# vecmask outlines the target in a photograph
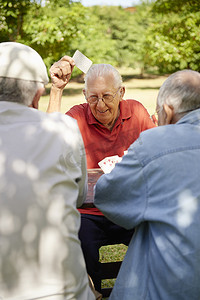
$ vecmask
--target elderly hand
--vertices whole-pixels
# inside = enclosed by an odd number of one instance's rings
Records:
[[[75,65],[74,61],[71,57],[67,56],[64,56],[57,62],[52,65],[50,69],[50,73],[51,79],[53,86],[54,86],[62,90],[66,85],[68,83],[72,73],[73,69]]]

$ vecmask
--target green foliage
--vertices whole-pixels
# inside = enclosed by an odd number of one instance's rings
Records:
[[[151,23],[147,35],[146,44],[146,48],[148,52],[147,64],[158,67],[159,72],[166,73],[171,73],[177,70],[188,68],[199,71],[200,61],[200,33],[199,29],[200,23],[199,1],[191,0],[179,0],[173,1],[173,6],[171,0],[157,0],[152,10],[155,21]]]
[[[14,41],[16,40],[18,36],[23,36],[23,27],[24,17],[30,8],[31,6],[35,6],[36,5],[35,1],[26,0],[20,1],[16,0],[8,1],[4,0],[0,0],[0,29],[1,33],[0,38],[0,42],[11,40],[9,41]]]
[[[93,11],[93,8],[88,8],[85,17],[87,21],[87,26],[84,28],[82,28],[82,36],[76,40],[73,41],[73,48],[78,49],[84,53],[95,63],[107,63],[116,64],[115,60],[113,56],[113,52],[115,51],[115,41],[111,39],[107,30],[107,23],[101,21],[99,15]]]
[[[140,67],[141,73],[143,76],[143,72],[147,70],[148,66],[146,57],[147,55],[147,50],[145,47],[145,45],[147,37],[147,33],[149,26],[149,25],[152,21],[152,16],[150,13],[152,5],[153,4],[147,2],[143,2],[141,5],[137,6],[137,10],[136,11],[132,17],[133,21],[130,27],[129,31],[130,31],[132,36],[132,40],[130,40],[131,47],[132,57],[133,62],[129,66],[135,67],[136,66]]]
[[[79,3],[75,3],[65,7],[58,6],[53,9],[51,4],[44,7],[40,7],[38,10],[34,8],[27,13],[26,17],[26,21],[24,25],[24,30],[26,33],[26,40],[30,46],[31,46],[40,53],[48,67],[56,60],[60,59],[64,55],[70,55],[73,53],[71,45],[72,45],[74,39],[78,39],[81,34],[81,29],[84,24],[85,27],[85,8]]]
[[[187,11],[188,13],[193,12],[198,12],[200,9],[200,2],[197,0],[177,0],[173,1],[169,0],[157,0],[155,3],[153,8],[154,12],[166,14],[170,14],[172,12],[176,13],[180,13],[180,11]]]
[[[143,0],[142,3],[131,10],[126,10],[119,6],[95,6],[87,8],[82,5],[80,1],[64,0],[24,0],[20,1],[14,0],[0,0],[0,42],[5,41],[15,41],[24,43],[31,46],[41,54],[48,68],[54,62],[59,59],[64,55],[72,56],[76,49],[78,49],[91,59],[94,63],[109,63],[118,67],[122,66],[125,67],[140,68],[141,74],[145,71],[156,70],[161,73],[170,73],[179,69],[190,68],[195,70],[199,70],[200,60],[200,4],[199,0]],[[73,74],[76,75],[82,73],[75,67]]]
[[[140,7],[133,13],[125,10],[121,7],[102,7],[98,6],[87,8],[83,7],[79,1],[52,0],[46,1],[44,6],[34,2],[26,0],[24,3],[25,9],[21,6],[18,14],[14,15],[16,24],[19,15],[23,15],[23,21],[20,25],[21,30],[15,30],[15,37],[13,37],[13,33],[8,30],[8,26],[14,28],[11,21],[5,19],[0,23],[4,25],[5,31],[4,40],[13,40],[24,43],[29,45],[39,52],[43,58],[48,68],[56,60],[66,54],[71,56],[77,48],[96,63],[110,63],[116,66],[130,66],[134,67],[138,64],[143,65],[143,58],[145,54],[142,47],[145,35],[143,34],[147,27],[148,11],[145,7]],[[9,12],[7,5],[4,10],[4,15]],[[79,72],[75,69],[77,74]]]
[[[131,11],[125,10],[121,7],[101,7],[97,6],[92,8],[93,14],[97,16],[104,36],[112,42],[107,51],[110,54],[105,57],[112,63],[117,66],[128,66],[135,67],[139,64],[142,69],[145,53],[143,48],[143,44],[145,39],[145,32],[147,28],[149,20],[149,13],[150,5],[143,3],[142,5],[136,7],[135,11]]]
[[[0,0],[0,22],[1,36],[0,41],[15,41],[24,43],[32,47],[37,51],[38,51],[44,60],[48,68],[49,68],[52,63],[59,59],[64,55],[72,55],[74,51],[72,45],[74,40],[84,38],[83,29],[87,27],[87,21],[85,18],[86,8],[81,5],[79,1],[75,2],[64,0],[53,0],[45,1],[45,5],[43,6],[37,1],[28,0],[22,1],[12,1],[12,2]]]

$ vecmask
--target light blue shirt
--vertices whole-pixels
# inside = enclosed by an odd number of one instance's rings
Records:
[[[136,228],[136,232],[131,241],[113,290],[109,300],[139,300],[200,300],[200,294],[200,109],[186,115],[175,124],[150,129],[142,133],[137,141],[130,146],[128,152],[110,174],[103,175],[98,181],[96,186],[95,205],[113,222],[128,229]]]

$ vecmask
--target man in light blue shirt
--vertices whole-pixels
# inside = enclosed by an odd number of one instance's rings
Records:
[[[103,175],[98,181],[96,187],[95,204],[110,220],[127,229],[136,228],[136,232],[130,243],[115,285],[109,300],[121,299],[126,300],[200,300],[200,182],[200,73],[189,70],[183,70],[170,75],[160,89],[157,101],[156,111],[158,115],[158,125],[167,125],[147,130],[141,134],[137,141],[130,146],[128,152],[110,174]]]

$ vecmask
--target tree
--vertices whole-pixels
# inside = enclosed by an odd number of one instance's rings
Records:
[[[180,13],[180,11],[186,11],[186,9],[188,13],[191,12],[198,12],[200,9],[200,2],[197,0],[177,0],[173,1],[167,0],[157,0],[154,5],[153,8],[154,12],[160,13],[166,15],[164,14],[168,14],[172,12],[176,13]]]
[[[74,39],[78,38],[79,35],[83,37],[83,33],[82,27],[86,28],[87,24],[85,17],[86,9],[78,2],[63,0],[49,0],[44,2],[42,1],[25,0],[21,1],[13,0],[12,1],[0,0],[0,18],[1,36],[0,41],[14,41],[23,43],[30,46],[40,53],[48,68],[54,62],[62,56],[66,54],[71,55],[73,54],[72,44]]]
[[[13,0],[12,1],[0,0],[0,25],[1,31],[0,42],[7,41],[16,41],[19,36],[23,36],[24,31],[23,30],[24,18],[31,6],[33,6],[37,5],[35,1],[25,0],[21,1]]]
[[[72,55],[73,53],[72,46],[73,40],[78,38],[79,35],[82,35],[82,27],[86,26],[85,17],[85,8],[79,3],[69,3],[64,6],[66,7],[61,6],[57,3],[56,7],[50,2],[45,5],[38,8],[32,7],[27,14],[24,24],[24,31],[26,32],[26,36],[20,41],[24,42],[38,51],[43,58],[48,68],[49,68],[52,63],[59,59],[64,55]]]
[[[170,73],[182,69],[188,68],[199,71],[200,62],[200,33],[199,29],[200,23],[200,12],[199,14],[200,4],[198,0],[178,0],[174,1],[166,0],[157,0],[152,8],[152,12],[154,19],[149,28],[146,41],[147,61],[148,65],[157,66],[160,72]]]
[[[119,66],[140,67],[142,74],[144,67],[144,58],[146,54],[144,50],[145,33],[148,27],[149,22],[151,17],[149,13],[151,5],[151,3],[145,2],[140,5],[135,7],[133,11],[126,10],[121,7],[110,7],[106,6],[102,7],[98,6],[93,7],[92,10],[93,15],[97,16],[103,35],[103,39],[99,41],[98,45],[100,44],[104,44],[103,40],[107,39],[106,41],[107,45],[109,45],[110,49],[105,45],[106,53],[106,57],[113,65]],[[107,40],[110,39],[110,44]]]

